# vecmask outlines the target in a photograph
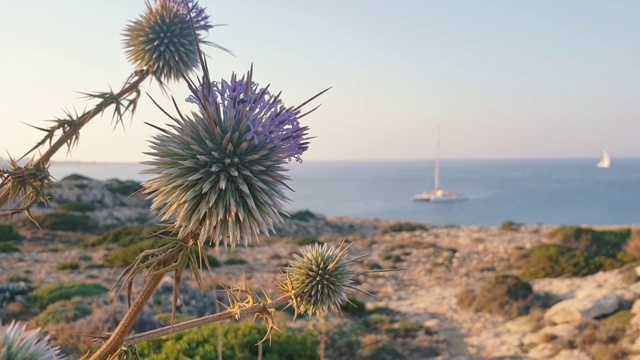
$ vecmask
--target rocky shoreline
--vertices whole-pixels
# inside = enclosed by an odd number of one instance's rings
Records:
[[[441,227],[386,221],[323,216],[309,212],[298,212],[277,228],[277,237],[264,238],[258,243],[233,251],[220,249],[209,252],[220,264],[210,273],[205,271],[203,292],[185,275],[183,298],[178,311],[191,317],[215,312],[215,298],[224,301],[224,294],[213,295],[213,289],[239,283],[245,275],[249,286],[275,292],[274,280],[293,253],[306,243],[320,242],[337,243],[344,240],[354,243],[351,249],[352,256],[367,255],[358,268],[358,287],[374,297],[356,293],[354,298],[365,303],[366,317],[334,316],[328,321],[331,330],[353,329],[360,350],[346,355],[339,335],[328,337],[327,350],[334,358],[397,359],[640,359],[640,341],[636,341],[640,328],[640,286],[637,262],[629,260],[622,266],[584,276],[545,277],[529,280],[531,292],[527,299],[536,299],[521,316],[511,316],[470,310],[461,305],[461,293],[474,290],[479,298],[483,285],[499,276],[521,276],[522,270],[518,265],[519,255],[541,245],[555,244],[552,234],[559,227],[544,225],[520,225],[496,227]],[[59,211],[67,204],[93,204],[92,210],[79,212],[97,225],[93,233],[37,229],[23,221],[13,222],[23,239],[13,242],[20,252],[0,253],[0,314],[4,320],[12,318],[33,319],[39,311],[30,301],[29,292],[50,284],[92,282],[110,289],[123,267],[105,265],[105,258],[118,251],[116,246],[89,248],[83,245],[96,239],[104,231],[126,225],[153,225],[157,220],[148,211],[148,203],[140,195],[130,196],[124,194],[135,189],[135,184],[120,182],[99,182],[78,177],[61,181],[59,187],[53,191],[49,207],[36,209],[37,217]],[[55,339],[80,340],[75,331],[109,332],[126,306],[125,296],[116,292],[91,298],[85,305],[93,309],[92,316],[44,327]],[[159,315],[170,311],[172,280],[168,276],[145,313],[137,331],[160,326]],[[313,319],[300,319],[292,324],[289,317],[281,320],[293,328],[303,328],[313,323]],[[77,267],[61,270],[62,263],[78,263]]]

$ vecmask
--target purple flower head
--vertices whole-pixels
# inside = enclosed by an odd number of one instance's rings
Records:
[[[160,6],[163,4],[178,9],[180,12],[188,17],[189,8],[191,11],[191,17],[194,23],[194,27],[196,31],[207,31],[213,27],[209,20],[209,15],[206,14],[206,8],[200,6],[197,0],[155,0],[156,6]]]
[[[245,137],[257,143],[270,143],[277,144],[282,159],[302,161],[301,156],[308,148],[308,126],[300,126],[298,118],[301,112],[301,108],[286,107],[280,98],[280,94],[274,95],[269,92],[267,87],[262,88],[256,83],[243,77],[239,79],[233,73],[230,81],[223,80],[210,82],[204,95],[202,85],[198,90],[197,97],[191,94],[185,101],[203,106],[209,109],[218,109],[223,121],[229,121],[236,118],[240,113],[242,124],[246,125]],[[198,99],[202,99],[202,104]]]
[[[301,106],[290,108],[285,107],[279,98],[252,81],[252,71],[240,79],[235,75],[228,81],[206,83],[193,91],[186,101],[199,105],[199,111],[193,111],[189,114],[181,113],[167,129],[163,129],[151,140],[152,160],[144,163],[152,167],[144,172],[157,175],[144,183],[145,190],[152,202],[151,208],[164,220],[171,222],[180,239],[197,239],[201,244],[206,241],[233,246],[241,242],[247,244],[261,234],[273,233],[275,224],[282,222],[281,213],[285,212],[284,203],[289,201],[285,193],[288,188],[285,164],[293,159],[301,162],[301,156],[308,147],[307,127],[301,127],[299,122]]]

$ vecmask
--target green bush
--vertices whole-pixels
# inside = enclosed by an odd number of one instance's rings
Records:
[[[0,243],[0,253],[13,253],[22,251],[20,249],[20,248],[12,244],[8,243]]]
[[[72,261],[67,261],[59,263],[56,267],[57,270],[78,270],[80,267],[80,265],[78,261]]]
[[[80,202],[70,202],[60,205],[58,208],[59,211],[68,212],[78,212],[82,213],[94,211],[96,207],[92,204]]]
[[[301,246],[318,244],[322,245],[324,243],[323,242],[314,237],[298,237],[293,240],[294,244]]]
[[[22,282],[27,283],[31,283],[31,281],[28,277],[17,275],[11,275],[6,278],[6,282],[13,283],[17,283]]]
[[[116,245],[124,247],[143,241],[151,239],[157,239],[170,236],[170,233],[160,226],[151,226],[129,225],[127,226],[119,227],[106,232],[96,239],[89,243],[85,243],[85,247],[95,247],[105,245]]]
[[[407,232],[422,231],[426,231],[429,229],[425,225],[417,223],[405,222],[397,222],[384,227],[379,231],[382,235],[390,233]]]
[[[57,324],[59,323],[75,321],[87,316],[91,315],[92,311],[90,307],[78,300],[67,300],[57,302],[50,305],[41,313],[31,321],[34,325],[39,327],[51,324]]]
[[[118,179],[108,179],[105,186],[107,190],[115,194],[127,196],[131,196],[136,192],[142,189],[142,185],[138,182],[131,180],[127,180],[123,181]]]
[[[104,294],[108,292],[108,289],[98,284],[92,283],[54,283],[39,288],[33,291],[29,296],[29,298],[32,303],[40,308],[45,308],[49,305],[59,301],[71,299],[75,297],[89,297]]]
[[[588,251],[584,250],[577,250],[557,245],[545,244],[533,246],[526,254],[518,255],[515,261],[515,267],[519,269],[522,276],[527,279],[533,279],[549,277],[557,277],[565,275],[574,276],[586,276],[601,271],[617,268],[633,260],[623,252],[618,252],[615,257],[601,256],[594,255]]]
[[[226,265],[243,265],[248,263],[246,260],[239,257],[235,257],[235,256],[227,259],[224,263]]]
[[[92,179],[82,175],[78,174],[71,174],[61,179],[60,182],[69,181],[88,181],[92,180]]]
[[[348,314],[358,316],[366,314],[366,308],[365,303],[361,301],[355,297],[349,296],[347,301],[343,302],[341,305],[341,311]]]
[[[152,340],[138,345],[138,352],[141,358],[149,360],[162,360],[166,359],[181,360],[197,359],[202,360],[218,360],[217,349],[217,326],[213,325],[187,331],[159,339]],[[290,360],[305,359],[314,360],[319,359],[318,352],[318,345],[314,337],[309,332],[292,332],[281,326],[282,332],[274,331],[271,341],[263,343],[263,360]],[[244,321],[242,322],[234,322],[222,325],[223,335],[223,343],[222,354],[224,359],[245,360],[257,358],[258,352],[257,343],[265,336],[265,327],[255,323]]]
[[[303,210],[295,212],[294,212],[289,215],[288,218],[292,220],[304,221],[308,221],[318,219],[319,217],[315,214],[312,212],[308,210]]]
[[[0,242],[5,241],[10,241],[19,240],[22,238],[20,234],[18,232],[12,225],[6,224],[0,224]]]
[[[498,314],[508,318],[512,318],[522,315],[527,314],[531,306],[533,290],[530,284],[516,276],[499,274],[493,277],[488,281],[482,285],[478,291],[466,289],[459,293],[457,298],[459,307],[467,308],[477,312],[484,312],[494,314]]]
[[[585,251],[594,256],[616,257],[623,249],[631,235],[630,229],[608,230],[597,231],[589,228],[575,227],[560,227],[552,231],[548,235],[554,244],[575,250]]]
[[[103,259],[103,263],[115,266],[127,266],[133,263],[134,261],[143,251],[158,248],[169,243],[169,239],[152,238],[140,241],[120,249],[108,255]]]
[[[80,232],[93,233],[97,231],[99,227],[97,222],[86,215],[81,214],[58,212],[52,212],[36,217],[36,220],[42,229],[61,231],[67,231]]]

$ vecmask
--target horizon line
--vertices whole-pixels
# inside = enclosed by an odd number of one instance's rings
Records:
[[[476,158],[441,158],[440,161],[536,161],[545,160],[549,161],[576,160],[598,160],[600,157],[588,156],[579,156],[574,157],[523,157],[519,158],[515,157]],[[316,163],[339,162],[347,163],[348,162],[409,162],[434,161],[436,158],[404,158],[402,159],[316,159],[304,160],[303,163]],[[142,165],[140,161],[109,161],[87,160],[72,160],[66,161],[52,161],[52,164],[70,164],[101,165]],[[628,160],[633,159],[640,159],[640,156],[620,156],[615,158]],[[7,160],[0,156],[0,161]],[[293,164],[295,161],[291,161]]]

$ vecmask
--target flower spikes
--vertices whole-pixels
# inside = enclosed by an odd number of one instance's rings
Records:
[[[284,274],[285,280],[279,284],[280,289],[291,296],[289,305],[293,306],[296,316],[300,313],[306,313],[310,315],[321,315],[330,312],[340,312],[340,305],[347,300],[347,295],[350,290],[358,290],[352,285],[355,273],[353,267],[363,256],[352,259],[344,258],[352,244],[347,245],[343,242],[337,247],[330,244],[320,244],[308,245],[302,249],[300,254],[296,254]]]
[[[301,115],[302,106],[319,96],[322,92],[298,107],[285,107],[279,95],[275,96],[252,81],[253,75],[251,69],[245,77],[239,78],[233,73],[229,81],[205,83],[192,88],[192,94],[186,101],[198,104],[198,110],[172,118],[175,122],[166,129],[153,126],[161,132],[151,139],[151,161],[143,163],[152,167],[144,173],[158,175],[144,183],[145,192],[152,201],[152,207],[164,221],[172,221],[174,230],[182,240],[195,239],[202,243],[206,241],[233,247],[240,242],[248,243],[259,236],[273,233],[275,224],[282,222],[281,213],[285,213],[284,203],[290,201],[284,192],[289,189],[285,166],[292,158],[301,161],[301,156],[308,148],[308,127],[300,125],[299,119],[310,112]]]
[[[130,22],[124,29],[124,43],[125,53],[129,61],[139,69],[143,69],[152,75],[162,85],[167,82],[179,80],[196,70],[200,63],[199,50],[200,44],[207,44],[224,49],[212,43],[204,41],[204,34],[214,26],[209,22],[209,17],[205,12],[205,8],[201,7],[196,0],[156,0],[152,3],[147,1],[145,10],[139,18]]]

